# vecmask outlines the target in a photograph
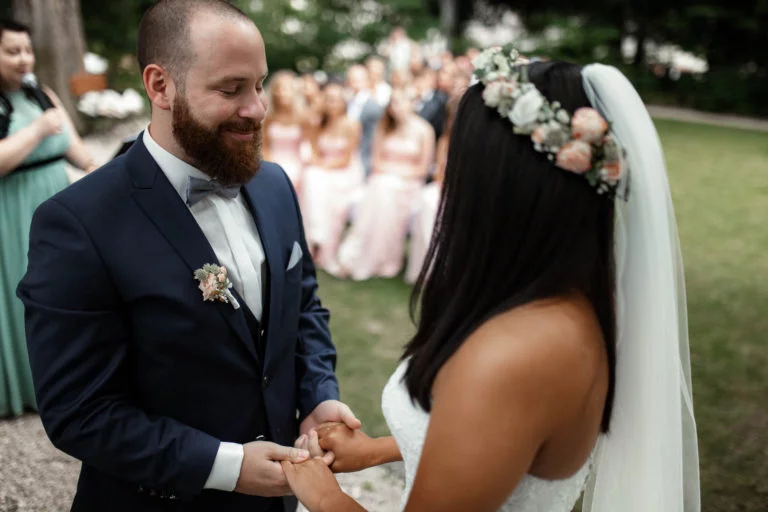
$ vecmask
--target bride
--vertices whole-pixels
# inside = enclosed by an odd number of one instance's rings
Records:
[[[383,393],[383,410],[394,438],[372,438],[337,424],[324,425],[296,442],[313,450],[318,457],[301,464],[282,463],[293,492],[311,512],[365,510],[339,488],[332,472],[353,471],[402,458],[407,480],[401,509],[408,511],[459,511],[570,512],[584,491],[584,512],[696,512],[700,511],[697,445],[692,403],[685,295],[679,244],[662,151],[654,126],[634,88],[617,69],[598,64],[582,67],[562,62],[524,63],[512,47],[488,49],[474,60],[478,82],[465,93],[455,119],[435,234],[413,296],[412,309],[419,303],[417,331]]]

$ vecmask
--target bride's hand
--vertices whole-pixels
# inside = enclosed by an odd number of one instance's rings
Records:
[[[338,473],[358,471],[375,465],[376,454],[374,440],[358,429],[352,430],[342,423],[326,423],[317,427],[317,433],[319,437],[319,445],[322,449],[334,454],[335,459],[329,464],[332,470]]]
[[[298,464],[294,464],[286,461],[281,464],[288,483],[297,499],[311,512],[334,511],[337,507],[333,505],[344,499],[344,494],[330,469],[322,459],[314,458]]]
[[[318,435],[317,431],[311,430],[308,435],[301,435],[295,442],[294,447],[300,449],[306,450],[310,453],[310,458],[320,458],[325,462],[326,466],[330,466],[334,462],[335,456],[332,451],[325,451],[320,447]]]

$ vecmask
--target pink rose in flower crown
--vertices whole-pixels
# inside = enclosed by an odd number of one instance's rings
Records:
[[[574,140],[569,142],[558,151],[556,159],[556,165],[565,170],[580,174],[584,173],[592,168],[592,150],[591,145],[581,140]]]
[[[576,110],[573,115],[571,122],[572,134],[574,138],[590,143],[594,143],[602,139],[608,129],[608,124],[605,120],[594,108],[584,107]]]
[[[217,278],[215,274],[209,274],[205,279],[200,281],[199,288],[203,293],[203,299],[207,301],[212,301],[216,299],[218,294],[218,286]]]

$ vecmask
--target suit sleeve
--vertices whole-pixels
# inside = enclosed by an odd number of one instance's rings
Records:
[[[70,210],[54,200],[49,200],[36,211],[31,226],[28,270],[18,289],[18,295],[24,303],[29,354],[41,417],[47,433],[56,447],[98,470],[149,488],[170,490],[180,497],[192,496],[200,492],[209,474],[220,443],[209,435],[167,417],[147,413],[132,403],[125,371],[129,350],[130,326],[125,308],[103,262],[86,230]]]
[[[286,176],[292,194],[300,231],[300,245],[303,252],[301,286],[301,298],[296,359],[299,419],[301,421],[312,412],[317,405],[326,400],[339,400],[339,386],[335,375],[336,351],[332,341],[329,326],[330,313],[323,307],[317,293],[318,286],[315,267],[305,237],[300,209],[295,191]]]

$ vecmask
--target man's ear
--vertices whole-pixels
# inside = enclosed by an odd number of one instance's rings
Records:
[[[167,70],[156,64],[150,64],[144,70],[142,74],[143,83],[148,96],[153,106],[163,110],[170,110],[176,91],[176,87],[174,82]]]

